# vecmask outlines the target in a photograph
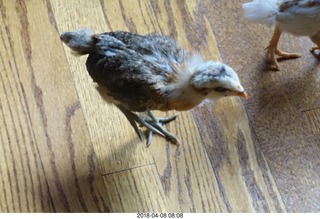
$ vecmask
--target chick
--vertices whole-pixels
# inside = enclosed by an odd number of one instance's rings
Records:
[[[147,138],[147,145],[151,145],[152,133],[158,133],[174,143],[179,144],[179,139],[165,129],[161,124],[172,121],[176,116],[165,118],[157,118],[150,110],[168,111],[172,110],[183,111],[191,109],[207,99],[216,99],[227,96],[238,96],[248,98],[235,71],[227,65],[213,61],[204,61],[200,55],[191,53],[179,47],[172,38],[156,34],[140,35],[121,31],[96,34],[87,29],[82,29],[75,32],[63,32],[59,38],[77,55],[84,55],[89,54],[86,63],[87,70],[92,78],[97,84],[97,89],[104,100],[115,105],[121,110],[135,130],[140,139],[145,139],[137,125],[146,127],[148,131]],[[148,115],[147,119],[141,117],[135,112],[144,112]]]
[[[279,68],[276,56],[277,55],[285,59],[297,58],[302,55],[298,53],[287,53],[280,50],[277,47],[280,36],[282,32],[287,32],[295,35],[304,36],[309,36],[316,45],[310,50],[314,55],[315,57],[319,58],[319,55],[314,52],[320,49],[320,0],[254,0],[250,2],[243,4],[244,14],[247,19],[260,23],[271,25],[275,24],[275,29],[271,41],[267,47],[270,64],[272,70],[279,70]]]

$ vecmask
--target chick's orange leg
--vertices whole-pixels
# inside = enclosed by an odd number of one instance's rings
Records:
[[[270,68],[273,70],[279,70],[277,58],[276,60],[276,53],[278,42],[280,38],[281,34],[281,31],[280,31],[277,26],[274,31],[273,35],[270,41],[268,46],[266,48],[268,51],[268,57],[270,64]]]
[[[290,53],[284,52],[280,50],[277,48],[278,44],[281,34],[281,30],[276,26],[272,37],[270,41],[268,46],[266,48],[268,51],[269,60],[270,64],[270,68],[273,70],[279,70],[278,62],[277,59],[276,55],[280,56],[281,58],[288,59],[296,58],[301,57],[301,54],[297,53]]]

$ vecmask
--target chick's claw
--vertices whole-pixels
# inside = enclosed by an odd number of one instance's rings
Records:
[[[165,118],[157,118],[153,113],[149,111],[148,114],[150,118],[145,119],[144,121],[148,123],[151,126],[156,129],[167,139],[173,143],[177,145],[181,144],[180,143],[178,138],[174,135],[168,132],[162,125],[171,121],[175,120],[178,114]],[[151,144],[153,132],[152,130],[148,129],[147,138],[147,146],[149,146]]]

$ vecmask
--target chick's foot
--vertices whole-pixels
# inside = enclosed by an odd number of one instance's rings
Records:
[[[293,59],[301,57],[301,54],[299,53],[290,53],[284,52],[278,49],[276,49],[275,52],[275,54],[284,59]]]
[[[151,145],[152,140],[152,136],[154,132],[164,137],[169,140],[173,143],[177,145],[181,144],[180,143],[178,138],[174,135],[168,132],[162,125],[169,122],[173,120],[178,116],[176,115],[166,118],[157,118],[152,112],[148,111],[148,118],[142,118],[136,114],[125,108],[120,105],[116,106],[119,108],[126,117],[134,129],[141,140],[144,140],[144,136],[141,131],[137,125],[139,123],[140,127],[144,127],[148,130],[147,133],[147,146]]]
[[[278,49],[279,48],[274,48],[274,47],[270,45],[265,48],[268,50],[268,57],[270,64],[270,66],[271,70],[278,71],[279,71],[278,59],[293,59],[301,57],[301,54],[299,53],[290,53],[284,52]]]
[[[180,143],[179,139],[174,135],[168,132],[163,126],[163,124],[167,123],[175,119],[176,119],[177,115],[172,116],[165,118],[159,118],[154,115],[151,111],[148,112],[149,118],[143,120],[159,132],[155,132],[158,133],[160,132],[166,139],[177,145],[181,144]],[[153,129],[148,129],[147,136],[147,146],[149,146],[151,144],[153,132],[154,132]]]

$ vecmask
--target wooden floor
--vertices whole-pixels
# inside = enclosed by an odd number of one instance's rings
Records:
[[[274,72],[266,70],[264,49],[273,33],[271,28],[247,22],[242,18],[241,5],[245,0],[167,0],[139,0],[135,1],[115,0],[80,0],[76,1],[56,0],[0,0],[0,7],[0,170],[0,212],[7,212],[227,212],[320,212],[320,64],[308,51],[312,44],[309,39],[283,35],[279,48],[302,53],[302,58],[279,63],[282,71]],[[180,114],[177,120],[166,127],[179,136],[182,144],[178,147],[157,136],[149,148],[140,142],[126,119],[115,107],[105,104],[96,91],[84,65],[86,57],[77,58],[60,42],[59,34],[64,31],[74,30],[81,27],[89,27],[98,32],[125,30],[143,34],[153,32],[159,32],[176,38],[182,46],[201,53],[208,59],[222,60],[237,71],[250,96],[248,100],[243,101],[238,98],[227,98]],[[174,115],[174,111],[164,115]]]

